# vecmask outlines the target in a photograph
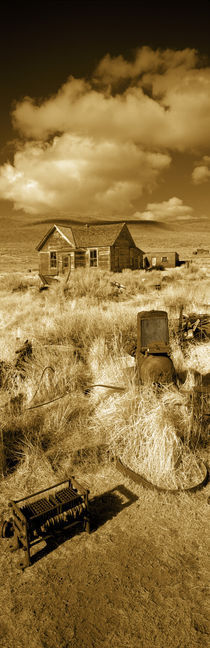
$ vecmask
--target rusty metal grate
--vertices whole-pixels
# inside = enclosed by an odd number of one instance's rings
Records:
[[[81,495],[76,491],[78,490],[69,487],[59,491],[53,495],[51,495],[47,498],[42,498],[36,501],[31,502],[25,506],[20,509],[25,517],[29,521],[35,518],[41,517],[46,519],[46,514],[48,517],[51,513],[53,515],[55,511],[61,506],[63,511],[72,506],[81,502],[82,500]]]
[[[22,512],[28,520],[32,517],[41,515],[45,513],[47,513],[51,510],[52,506],[49,501],[45,498],[39,500],[29,504],[21,509]]]

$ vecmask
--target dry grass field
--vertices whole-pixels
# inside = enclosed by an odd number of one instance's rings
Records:
[[[108,648],[204,648],[209,644],[206,608],[207,584],[207,518],[209,486],[195,493],[160,493],[136,484],[117,471],[113,458],[117,455],[129,466],[156,484],[167,488],[188,487],[201,480],[203,461],[208,462],[208,425],[193,415],[189,391],[197,381],[197,373],[204,375],[210,371],[210,339],[193,340],[181,345],[177,330],[180,306],[185,313],[210,314],[210,281],[205,263],[200,266],[193,264],[165,271],[123,271],[120,275],[96,271],[76,271],[67,285],[57,281],[47,290],[40,291],[40,281],[35,271],[2,273],[0,279],[0,421],[2,449],[0,507],[2,516],[8,516],[8,501],[44,488],[73,474],[90,489],[92,534],[78,533],[49,547],[43,547],[31,567],[22,572],[17,567],[19,552],[10,554],[7,540],[1,540],[0,552],[1,570],[1,647],[6,648]],[[135,359],[137,312],[152,309],[166,309],[169,319],[171,356],[180,379],[159,392],[153,387],[139,386],[135,371]],[[32,352],[19,364],[17,352],[26,340],[30,342]],[[122,291],[110,284],[113,279],[126,286]],[[160,281],[162,290],[154,289]],[[110,389],[109,385],[124,389]]]

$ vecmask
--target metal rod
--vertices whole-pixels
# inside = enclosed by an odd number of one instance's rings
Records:
[[[36,492],[32,494],[18,500],[13,500],[16,504],[22,501],[24,501],[30,498],[45,492],[57,487],[65,483],[71,481],[68,478],[67,479],[61,482],[55,484],[50,487],[44,489]]]
[[[104,384],[87,384],[87,389],[95,387],[101,387],[106,388],[113,389],[121,391],[125,391],[126,388],[123,386],[110,385]]]

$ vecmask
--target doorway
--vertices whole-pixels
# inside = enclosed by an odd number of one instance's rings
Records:
[[[71,259],[70,255],[62,255],[62,274],[64,275],[68,275],[71,269]]]

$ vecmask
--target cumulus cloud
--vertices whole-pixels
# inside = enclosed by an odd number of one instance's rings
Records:
[[[198,62],[198,55],[195,49],[191,49],[187,48],[180,51],[175,51],[170,49],[162,50],[159,49],[155,51],[146,46],[138,49],[137,48],[134,60],[129,62],[125,60],[123,56],[112,57],[108,54],[100,61],[95,71],[95,79],[96,83],[100,81],[106,85],[112,84],[114,85],[119,83],[123,79],[133,79],[137,78],[143,74],[149,72],[155,73],[154,72],[163,74],[169,69],[179,68],[179,72],[182,65],[186,69],[195,67]]]
[[[196,165],[192,173],[192,179],[194,184],[201,184],[206,182],[209,181],[210,177],[210,156],[206,155],[202,158],[201,164],[200,162],[197,167]]]
[[[202,67],[195,50],[186,49],[182,51],[167,50],[162,52],[144,46],[136,52],[135,60],[131,63],[120,57],[112,58],[108,54],[100,63],[91,82],[70,77],[55,95],[38,103],[28,97],[17,103],[12,115],[14,126],[27,137],[42,139],[56,132],[66,132],[88,135],[98,138],[118,138],[121,142],[130,139],[143,146],[165,148],[183,151],[210,144],[210,67]],[[129,81],[124,91],[112,92],[112,85],[125,78]]]
[[[142,150],[132,142],[123,143],[119,146],[117,142],[104,140],[99,142],[87,137],[83,138],[75,135],[65,134],[54,138],[52,143],[45,145],[38,143],[28,143],[14,156],[14,164],[5,164],[0,171],[0,194],[6,198],[14,201],[16,209],[23,208],[26,212],[35,213],[48,209],[56,212],[76,214],[82,212],[100,216],[131,212],[135,202],[146,187],[150,192],[155,185],[160,173],[170,165],[170,157],[166,154]]]
[[[143,192],[151,192],[169,166],[174,151],[188,152],[194,150],[203,156],[210,143],[210,69],[200,60],[196,51],[188,48],[181,51],[168,50],[163,51],[144,47],[137,50],[132,61],[126,61],[122,56],[112,57],[108,55],[102,59],[89,81],[70,76],[56,94],[46,99],[37,101],[29,96],[17,103],[12,113],[13,124],[22,138],[13,162],[0,167],[0,197],[13,201],[16,208],[21,208],[28,212],[37,213],[45,211],[108,216],[119,214],[130,216],[138,206],[138,202]],[[208,163],[204,161],[203,166],[208,167]],[[197,173],[194,168],[194,182]]]
[[[210,168],[209,170],[207,166],[201,166],[203,165],[196,167],[195,167],[192,173],[192,177],[194,184],[200,184],[209,180],[210,178]]]
[[[171,221],[186,220],[191,219],[193,214],[193,207],[183,204],[183,200],[177,197],[173,197],[168,200],[157,203],[148,203],[145,212],[137,212],[134,214],[135,218],[139,218],[141,220]]]

